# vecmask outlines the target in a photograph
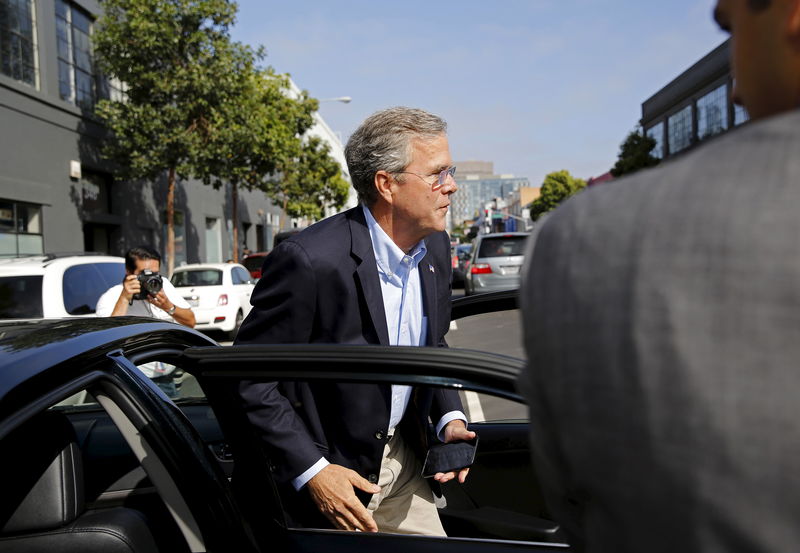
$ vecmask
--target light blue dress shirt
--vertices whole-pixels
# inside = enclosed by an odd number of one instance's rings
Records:
[[[390,345],[415,346],[424,346],[427,338],[427,318],[423,314],[423,299],[419,269],[419,263],[427,252],[424,240],[415,245],[409,254],[402,251],[392,240],[379,225],[367,207],[362,205],[369,231],[378,270]],[[412,387],[405,385],[392,385],[390,418],[388,428],[391,436],[404,414],[411,396]],[[293,486],[298,490],[329,463],[323,456],[317,463],[293,480]],[[466,416],[460,411],[453,411],[445,414],[436,425],[437,436],[443,441],[442,431],[445,425],[452,420],[459,419],[466,421]]]

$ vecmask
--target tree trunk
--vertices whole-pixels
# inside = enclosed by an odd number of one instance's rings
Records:
[[[233,260],[237,263],[239,263],[238,234],[238,188],[236,183],[232,183],[232,199],[233,207],[232,205],[233,225]]]
[[[167,210],[167,237],[166,252],[168,275],[172,275],[175,264],[175,244],[174,221],[174,206],[175,184],[175,167],[170,167],[168,175]]]

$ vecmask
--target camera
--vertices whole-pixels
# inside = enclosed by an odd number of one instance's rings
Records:
[[[162,290],[163,286],[162,278],[159,273],[146,269],[137,275],[141,288],[140,292],[134,295],[132,299],[137,300],[142,300],[147,299],[148,296],[155,296]]]

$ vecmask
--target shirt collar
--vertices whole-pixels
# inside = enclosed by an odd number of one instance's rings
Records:
[[[390,279],[395,278],[398,273],[402,273],[404,266],[402,262],[406,255],[385,232],[376,221],[368,207],[362,204],[362,207],[369,231],[378,269],[382,273]],[[413,259],[415,267],[425,255],[427,251],[424,238],[413,247],[409,256]]]

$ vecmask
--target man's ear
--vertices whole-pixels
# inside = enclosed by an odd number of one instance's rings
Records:
[[[380,170],[375,173],[374,184],[378,193],[378,196],[391,205],[393,198],[393,190],[395,183],[394,177],[386,171]]]

